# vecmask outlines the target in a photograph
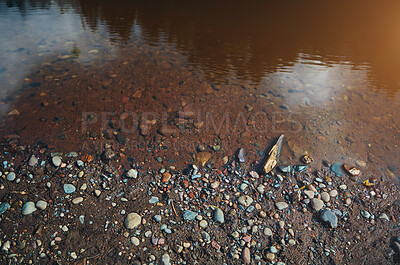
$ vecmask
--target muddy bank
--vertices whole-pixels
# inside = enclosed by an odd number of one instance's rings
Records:
[[[399,205],[398,188],[379,179],[373,179],[363,167],[359,176],[350,176],[326,161],[320,166],[317,160],[307,166],[298,161],[293,164],[278,163],[278,167],[265,176],[257,174],[254,169],[258,161],[246,155],[243,163],[239,163],[234,149],[220,162],[214,162],[212,158],[218,154],[209,147],[195,151],[195,166],[188,160],[183,168],[170,164],[151,166],[138,159],[123,165],[124,153],[109,146],[98,157],[82,153],[51,153],[48,148],[19,145],[18,139],[1,144],[2,178],[0,193],[2,213],[0,217],[2,240],[2,263],[59,264],[216,264],[267,264],[274,261],[286,264],[395,264],[399,255],[397,247]],[[131,213],[137,214],[134,219]]]

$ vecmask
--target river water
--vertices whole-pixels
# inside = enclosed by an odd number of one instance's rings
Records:
[[[20,143],[45,145],[55,151],[73,151],[100,153],[103,143],[116,139],[116,147],[129,157],[155,165],[166,163],[180,165],[190,160],[198,143],[215,150],[215,162],[225,155],[231,155],[238,147],[244,147],[250,160],[257,161],[263,150],[283,133],[285,138],[282,154],[283,162],[297,163],[301,156],[308,153],[317,163],[338,161],[362,167],[364,177],[374,176],[395,181],[400,170],[400,118],[399,114],[400,98],[400,2],[396,1],[251,1],[245,3],[236,1],[45,1],[11,1],[0,1],[0,109],[2,114],[0,132],[7,140],[18,135]],[[156,153],[154,146],[160,147]]]

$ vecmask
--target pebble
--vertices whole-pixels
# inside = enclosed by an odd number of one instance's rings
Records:
[[[211,186],[212,189],[217,189],[219,187],[220,183],[219,181],[215,181],[213,182],[212,182],[210,186]]]
[[[338,162],[337,162],[333,164],[332,164],[330,168],[331,172],[335,174],[338,178],[339,177],[343,176],[343,172],[341,166],[342,168],[342,163]]]
[[[77,204],[82,203],[84,199],[83,197],[76,197],[78,198],[75,198],[72,200],[72,204],[76,205]]]
[[[25,203],[22,208],[22,213],[23,215],[27,215],[31,214],[37,210],[34,203],[35,202],[29,201]]]
[[[275,205],[278,210],[282,210],[288,207],[289,205],[285,202],[277,202]]]
[[[385,219],[383,220],[389,221],[389,219],[387,215],[388,214],[383,213],[381,214],[380,214],[378,218],[381,219]]]
[[[161,215],[156,215],[152,218],[157,222],[161,222],[162,218]]]
[[[97,197],[99,197],[101,195],[101,191],[99,190],[95,190],[94,192]]]
[[[85,191],[87,188],[87,184],[85,183],[81,185],[80,190]]]
[[[35,157],[35,155],[32,155],[29,160],[28,163],[28,165],[32,167],[36,166],[38,162],[38,158]]]
[[[202,222],[201,220],[199,224],[200,226],[200,227],[204,229],[205,228],[208,226],[208,222],[206,220],[202,220]]]
[[[270,261],[274,261],[275,259],[275,254],[273,253],[267,253],[266,255],[266,259]]]
[[[271,229],[269,228],[265,228],[264,230],[264,234],[267,236],[272,236],[273,234]]]
[[[321,200],[317,198],[313,198],[311,201],[311,207],[316,211],[317,211],[321,210],[324,206],[324,202]]]
[[[195,220],[195,219],[198,214],[195,212],[188,210],[186,210],[183,215],[183,218],[186,220],[191,221]]]
[[[201,231],[201,235],[203,239],[205,242],[209,242],[211,241],[211,237],[210,237],[209,233],[208,233],[205,231]]]
[[[338,195],[338,191],[335,189],[331,190],[329,193],[330,197],[334,198]]]
[[[11,207],[9,203],[5,202],[6,203],[1,203],[0,206],[0,215],[1,215]]]
[[[244,148],[240,148],[238,152],[238,161],[241,163],[245,163],[245,161],[246,161]]]
[[[259,215],[261,218],[266,218],[267,215],[265,211],[261,211],[260,210]]]
[[[224,214],[222,210],[218,208],[216,208],[214,212],[214,220],[217,222],[222,224],[223,222],[224,224]]]
[[[167,172],[164,172],[162,176],[162,183],[166,183],[170,180],[172,176],[171,173]]]
[[[364,218],[369,219],[371,216],[371,214],[367,211],[361,210],[360,213]]]
[[[251,171],[250,170],[249,175],[254,178],[259,178],[259,174],[255,171]]]
[[[55,156],[52,158],[52,162],[55,167],[59,167],[60,166],[62,161],[60,156]]]
[[[250,253],[250,249],[247,247],[245,247],[242,252],[242,259],[245,264],[250,264],[251,260]]]
[[[76,189],[74,185],[70,184],[64,184],[63,187],[64,191],[66,194],[70,194],[76,191]]]
[[[126,174],[126,175],[128,178],[132,178],[136,179],[138,175],[138,171],[135,169],[130,169]]]
[[[124,221],[124,224],[127,229],[132,229],[140,225],[141,221],[142,220],[140,215],[136,213],[133,212],[128,214]]]
[[[244,196],[240,196],[238,199],[238,203],[245,207],[247,207],[251,205],[253,201],[253,197],[252,199],[251,197],[247,195],[242,195]]]
[[[399,242],[395,241],[394,241],[392,245],[393,250],[394,250],[397,255],[400,255],[400,246]]]
[[[296,241],[294,239],[290,239],[288,243],[289,243],[290,246],[294,246],[296,243]]]
[[[7,180],[10,181],[14,181],[16,177],[16,174],[13,172],[9,172],[6,177]]]
[[[350,199],[349,197],[345,199],[345,203],[346,205],[350,205],[352,202],[351,197]]]
[[[149,201],[150,204],[155,204],[159,202],[159,198],[157,197],[151,197]]]
[[[332,229],[333,228],[336,228],[338,223],[338,221],[337,217],[333,212],[328,209],[326,209],[321,212],[321,220],[326,223],[330,225]]]
[[[163,265],[170,265],[170,256],[166,253],[162,255],[162,260],[161,258]]]
[[[139,246],[140,244],[140,240],[136,237],[131,237],[131,243],[135,246]]]
[[[261,184],[257,187],[257,190],[260,194],[264,194],[265,190],[265,186]]]
[[[3,244],[2,249],[2,250],[8,253],[8,249],[9,250],[11,246],[11,242],[9,241],[7,241]]]
[[[323,201],[326,203],[330,201],[330,196],[327,192],[322,192],[321,195],[322,202]]]
[[[304,193],[307,197],[311,199],[314,198],[315,193],[314,192],[314,191],[309,190],[305,190]]]
[[[39,200],[36,204],[36,208],[41,209],[39,210],[44,210],[46,209],[48,204],[47,203],[47,202],[43,200]]]

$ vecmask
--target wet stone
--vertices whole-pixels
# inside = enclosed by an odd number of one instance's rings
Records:
[[[6,177],[7,180],[10,181],[14,181],[16,177],[16,174],[13,172],[9,172]]]
[[[170,256],[166,253],[162,255],[162,259],[161,260],[163,265],[168,265],[172,264],[170,262]]]
[[[195,219],[198,214],[195,212],[188,210],[184,212],[183,217],[186,220],[191,221],[195,220]]]
[[[249,197],[251,196],[244,195],[242,197],[241,195],[238,199],[238,203],[245,207],[247,207],[251,205],[253,201],[253,198]]]
[[[361,210],[360,213],[364,218],[369,219],[371,216],[371,214],[367,211]]]
[[[67,194],[71,194],[75,192],[76,190],[75,186],[71,184],[64,184],[63,187],[65,193]]]
[[[288,207],[289,205],[285,202],[277,202],[275,205],[278,210],[282,210]]]
[[[72,204],[76,205],[77,204],[82,203],[84,199],[83,197],[76,197],[78,198],[75,198],[72,200]]]
[[[223,222],[224,224],[224,214],[222,210],[218,208],[216,208],[214,212],[214,220],[217,222],[222,224]]]
[[[238,152],[237,158],[238,156],[238,161],[241,163],[245,163],[245,161],[246,161],[244,148],[240,148]]]
[[[36,166],[38,162],[38,158],[35,157],[35,155],[32,155],[29,160],[28,163],[28,165],[32,167]]]
[[[142,219],[140,215],[136,213],[129,213],[125,219],[124,222],[124,226],[128,229],[133,229],[140,225]]]
[[[9,203],[5,202],[6,203],[1,203],[0,206],[0,215],[1,215],[11,207]]]
[[[335,228],[337,227],[338,221],[337,217],[333,212],[328,209],[326,209],[321,212],[321,220],[326,223],[329,224],[331,228]]]
[[[324,206],[324,202],[321,200],[317,198],[313,198],[311,201],[311,207],[316,211],[317,211],[321,210]]]
[[[250,264],[251,260],[250,253],[250,249],[247,247],[245,247],[242,252],[242,259],[245,264]]]
[[[47,207],[47,202],[43,200],[39,200],[36,204],[36,208],[37,208],[41,210],[45,210]]]
[[[22,210],[22,214],[25,215],[29,215],[31,214],[37,210],[35,206],[34,202],[30,201],[28,202],[27,202],[23,205]]]
[[[330,168],[331,172],[335,174],[338,178],[339,177],[343,176],[343,172],[341,166],[342,168],[342,163],[338,162],[337,162],[333,164],[332,164]]]
[[[59,167],[60,166],[62,161],[60,156],[55,156],[52,158],[52,162],[55,167]]]

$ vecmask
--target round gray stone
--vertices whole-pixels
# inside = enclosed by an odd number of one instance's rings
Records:
[[[37,208],[41,210],[42,210],[46,209],[48,204],[47,203],[47,202],[43,200],[39,200],[36,204],[36,208]]]
[[[60,156],[55,156],[52,158],[52,162],[54,166],[58,167],[60,166],[62,161]]]

